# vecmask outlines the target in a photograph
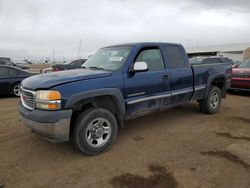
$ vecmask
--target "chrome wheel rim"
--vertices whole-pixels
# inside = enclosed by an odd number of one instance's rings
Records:
[[[106,144],[109,140],[111,136],[111,126],[110,122],[107,119],[103,118],[97,118],[93,120],[92,120],[87,127],[86,134],[86,139],[88,144],[93,147],[96,148],[100,147]]]
[[[219,101],[219,96],[217,92],[213,92],[210,99],[210,106],[214,109],[218,107]]]
[[[16,96],[20,96],[20,85],[16,85],[13,89],[13,91]]]

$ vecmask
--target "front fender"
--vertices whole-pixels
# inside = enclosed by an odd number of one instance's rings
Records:
[[[77,93],[69,97],[65,105],[65,109],[69,108],[70,109],[77,103],[85,99],[102,96],[110,96],[114,97],[115,101],[117,104],[120,110],[119,115],[120,116],[124,117],[126,112],[124,98],[120,90],[116,88],[103,88],[105,89],[100,89],[88,91]]]

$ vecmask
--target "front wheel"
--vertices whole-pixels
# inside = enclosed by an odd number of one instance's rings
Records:
[[[117,122],[115,116],[109,111],[105,109],[101,108],[91,108],[79,114],[76,120],[74,125],[73,136],[73,143],[79,150],[85,154],[90,155],[96,155],[108,149],[116,139],[118,129],[117,124]]]
[[[199,102],[201,112],[207,113],[209,114],[213,114],[218,112],[220,107],[221,101],[221,91],[218,87],[214,86],[212,86],[208,93],[207,98],[204,99]]]
[[[11,94],[16,97],[20,97],[20,83],[17,83],[13,85],[11,90]]]

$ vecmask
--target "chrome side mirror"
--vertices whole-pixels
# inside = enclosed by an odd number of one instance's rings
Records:
[[[146,62],[135,62],[133,68],[133,72],[143,72],[148,70],[148,66]]]

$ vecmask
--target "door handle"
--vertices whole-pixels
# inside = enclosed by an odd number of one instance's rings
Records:
[[[164,79],[169,79],[169,76],[168,75],[164,75],[163,78]]]

